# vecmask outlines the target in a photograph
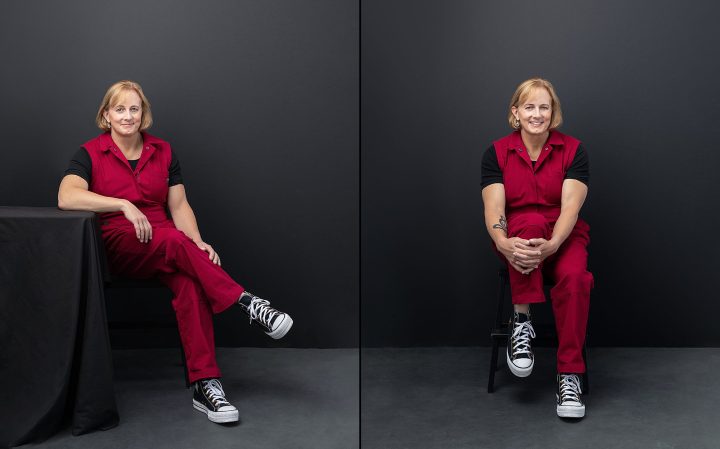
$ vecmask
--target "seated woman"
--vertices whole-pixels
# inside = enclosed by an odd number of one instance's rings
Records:
[[[585,149],[577,139],[556,131],[562,122],[562,113],[559,100],[551,83],[535,77],[520,84],[511,99],[508,120],[515,132],[495,142],[484,154],[482,165],[482,193],[486,226],[498,253],[508,266],[514,314],[510,324],[511,333],[507,348],[507,363],[512,373],[520,377],[529,376],[535,363],[530,343],[535,334],[531,323],[529,305],[545,301],[542,278],[549,277],[555,285],[550,293],[559,342],[557,357],[557,414],[561,417],[582,418],[585,413],[579,374],[586,372],[582,354],[588,317],[590,291],[593,285],[593,276],[587,269],[587,246],[589,242],[589,225],[577,217],[587,195],[589,177],[588,157]]]
[[[131,81],[118,81],[107,90],[96,116],[96,125],[105,132],[82,145],[73,158],[59,187],[58,207],[62,209],[93,211],[98,213],[111,273],[133,278],[158,278],[174,292],[173,304],[187,362],[189,381],[193,383],[193,407],[206,414],[211,421],[221,423],[238,421],[238,410],[227,401],[219,379],[221,374],[216,362],[212,315],[221,312],[236,303],[274,339],[282,338],[290,329],[293,323],[291,317],[270,307],[269,302],[251,294],[233,280],[221,267],[220,257],[213,247],[203,241],[192,209],[187,200],[179,163],[168,143],[145,132],[152,124],[150,105],[140,85]]]

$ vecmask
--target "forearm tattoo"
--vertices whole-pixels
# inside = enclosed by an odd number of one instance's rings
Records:
[[[500,222],[495,224],[491,227],[494,229],[500,229],[504,231],[507,236],[507,222],[505,217],[501,215],[499,221]]]

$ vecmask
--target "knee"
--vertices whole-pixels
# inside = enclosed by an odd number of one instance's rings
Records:
[[[187,236],[180,231],[176,229],[172,229],[165,233],[163,237],[168,253],[175,253],[179,247],[191,241],[187,238]]]
[[[527,212],[514,217],[511,223],[509,223],[509,234],[512,236],[527,238],[548,238],[550,233],[549,225],[546,218],[541,214],[533,212]]]

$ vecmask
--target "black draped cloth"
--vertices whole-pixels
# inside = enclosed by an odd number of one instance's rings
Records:
[[[103,281],[106,271],[103,243],[100,238],[94,213],[63,211],[53,208],[19,207],[0,207],[0,448],[45,439],[69,423],[74,435],[115,427],[119,420],[114,396],[112,362],[105,310]]]

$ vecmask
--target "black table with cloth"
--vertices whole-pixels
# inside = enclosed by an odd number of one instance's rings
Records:
[[[103,247],[94,213],[66,211],[48,207],[0,207],[0,447],[45,439],[69,422],[75,435],[116,426],[119,418],[114,394],[112,360],[105,310],[103,283],[107,272]]]

